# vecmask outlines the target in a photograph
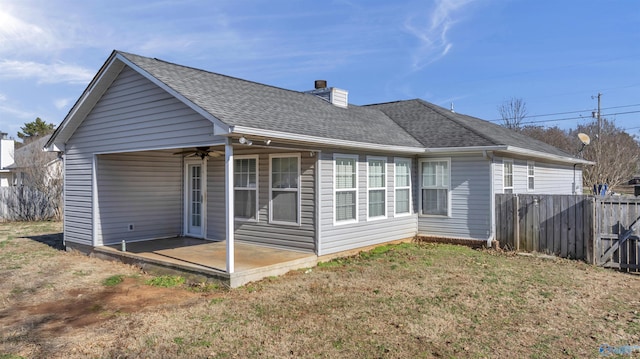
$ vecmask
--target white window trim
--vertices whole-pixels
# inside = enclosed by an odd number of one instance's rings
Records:
[[[341,154],[335,153],[333,156],[333,183],[332,183],[334,191],[333,196],[333,221],[334,225],[342,225],[349,224],[358,223],[359,207],[359,156],[351,154]],[[348,158],[354,160],[355,172],[355,188],[349,189],[336,189],[336,177],[337,173],[336,166],[336,158]],[[355,218],[350,220],[346,220],[338,221],[336,214],[337,192],[355,191]]]
[[[367,156],[367,169],[366,173],[367,183],[367,193],[366,200],[367,216],[367,220],[378,220],[387,218],[388,207],[387,188],[387,176],[388,172],[387,163],[387,158],[379,156]],[[384,215],[380,216],[371,217],[369,211],[369,197],[370,191],[378,191],[383,189],[384,193]],[[384,187],[371,187],[369,180],[369,161],[383,161],[384,177],[383,181]]]
[[[394,159],[394,171],[393,176],[394,182],[393,199],[394,213],[394,217],[398,217],[409,216],[413,214],[413,206],[412,199],[413,195],[412,188],[412,166],[413,162],[410,158],[396,157]],[[397,169],[396,165],[400,162],[409,162],[409,186],[398,186],[396,180],[397,182]],[[397,213],[397,206],[396,202],[397,190],[404,190],[409,189],[409,212],[401,213]]]
[[[503,159],[502,174],[503,193],[507,193],[506,190],[511,190],[511,193],[515,193],[514,186],[514,161],[505,159],[504,161]],[[511,164],[511,186],[506,186],[506,166],[507,162]]]
[[[278,153],[269,155],[269,223],[294,226],[301,226],[301,188],[302,184],[301,177],[301,157],[300,153]],[[298,180],[297,189],[276,189],[276,191],[285,192],[297,192],[297,222],[278,221],[273,219],[272,202],[273,197],[272,176],[272,158],[291,158],[297,158]]]
[[[526,168],[527,174],[527,191],[531,192],[534,191],[535,191],[535,162],[533,161],[527,161],[527,170]],[[533,188],[530,187],[529,183],[530,179],[533,179]],[[529,170],[531,165],[532,169],[533,167],[533,174],[531,174]]]
[[[424,217],[429,217],[450,218],[452,211],[452,197],[451,180],[452,182],[451,173],[451,158],[423,158],[419,160],[419,188],[420,186],[419,195],[419,216]],[[430,214],[423,214],[423,207],[422,209],[423,201],[423,189],[435,189],[432,187],[423,187],[423,175],[422,171],[424,162],[447,162],[448,178],[449,182],[446,188],[447,190],[447,203],[448,203],[446,215]]]
[[[234,172],[233,176],[234,180],[234,190],[255,190],[256,199],[255,204],[255,218],[249,218],[237,217],[234,212],[234,221],[253,222],[259,222],[259,177],[259,155],[235,155],[234,158]],[[235,171],[237,168],[235,161],[244,159],[255,159],[256,165],[256,188],[242,187],[237,187],[235,183]]]

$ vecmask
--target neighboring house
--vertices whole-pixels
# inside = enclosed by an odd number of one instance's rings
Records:
[[[60,178],[62,173],[62,162],[57,154],[53,152],[46,152],[42,149],[49,140],[51,135],[44,136],[31,140],[14,151],[14,163],[9,168],[13,175],[12,185],[16,186],[29,185],[41,186],[44,187],[49,182],[54,179]],[[29,176],[37,176],[36,182],[27,180]]]
[[[13,139],[8,139],[8,133],[0,132],[0,187],[7,187],[13,184],[13,175],[10,168],[14,163],[14,147],[15,143]]]
[[[494,195],[506,192],[560,194],[582,193],[582,166],[589,163],[553,147],[482,120],[452,112],[419,99],[363,106],[348,105],[347,92],[316,82],[317,88],[307,93],[283,89],[127,53],[114,51],[46,144],[47,149],[65,153],[65,201],[64,236],[67,246],[88,250],[89,247],[183,235],[216,240],[226,240],[232,253],[234,240],[326,255],[420,235],[492,242],[494,230]],[[233,272],[233,262],[227,264],[227,272]]]

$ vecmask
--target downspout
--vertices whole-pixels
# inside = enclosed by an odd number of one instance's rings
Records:
[[[486,160],[490,160],[490,214],[490,232],[488,237],[486,241],[487,248],[491,248],[493,240],[495,239],[495,225],[496,227],[495,218],[495,204],[494,181],[494,157],[491,151],[483,151],[483,156]]]

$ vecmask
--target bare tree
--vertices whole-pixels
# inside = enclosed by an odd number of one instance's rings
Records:
[[[570,154],[577,154],[580,148],[576,143],[576,137],[572,135],[570,131],[561,129],[557,126],[546,128],[542,126],[525,126],[520,128],[520,133],[551,145],[564,151]]]
[[[503,126],[513,130],[520,130],[523,119],[528,115],[526,104],[523,99],[514,97],[509,100],[502,103],[498,108],[500,114],[503,122]]]
[[[602,119],[602,126],[599,130],[597,121],[577,126],[574,135],[580,132],[590,135],[592,139],[591,144],[585,148],[583,154],[585,159],[595,162],[595,166],[585,166],[583,173],[583,181],[585,185],[591,187],[595,184],[608,184],[611,189],[625,183],[633,177],[637,171],[638,162],[640,159],[640,147],[635,138],[616,126],[614,122],[606,119]]]
[[[34,196],[42,197],[37,199],[47,207],[40,209],[57,219],[61,219],[62,215],[62,203],[63,181],[62,164],[56,153],[48,152],[43,152],[43,145],[48,137],[44,137],[17,150],[15,160],[19,178],[17,183],[34,191]]]

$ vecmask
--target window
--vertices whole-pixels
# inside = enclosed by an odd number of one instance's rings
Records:
[[[270,183],[271,181],[270,194],[271,198],[270,205],[270,220],[274,222],[281,222],[291,224],[299,224],[300,192],[299,180],[300,174],[300,155],[285,155],[279,154],[270,156]]]
[[[382,218],[386,217],[386,158],[369,157],[367,158],[368,200],[368,218]]]
[[[513,161],[507,160],[506,159],[503,163],[503,183],[504,193],[513,193]]]
[[[257,205],[258,182],[257,157],[243,157],[237,156],[234,162],[234,214],[236,219],[257,220],[258,204]]]
[[[411,159],[406,159],[396,158],[395,161],[395,214],[411,214]]]
[[[335,206],[334,211],[335,222],[357,222],[357,162],[358,157],[354,155],[346,155],[334,154],[334,186],[335,190],[334,199]]]
[[[528,170],[527,174],[528,184],[528,190],[531,191],[535,190],[535,163],[532,161],[528,161],[527,164]]]
[[[424,215],[438,215],[445,216],[449,215],[450,205],[449,207],[450,184],[450,161],[447,159],[439,160],[425,160],[421,162],[422,179],[421,180],[421,200],[422,204],[421,213]]]
[[[449,159],[445,160],[426,160],[422,162],[422,185],[421,189],[422,203],[422,214],[429,215],[445,216],[449,215]]]

